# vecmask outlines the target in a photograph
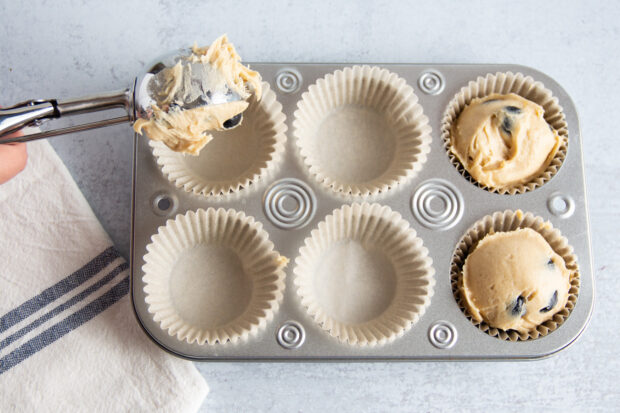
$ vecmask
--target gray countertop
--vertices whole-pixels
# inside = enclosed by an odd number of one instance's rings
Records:
[[[546,360],[529,362],[326,363],[197,363],[212,390],[201,408],[205,411],[374,411],[517,410],[608,411],[620,408],[620,362],[616,341],[620,340],[617,293],[620,289],[620,240],[620,169],[615,157],[620,148],[617,129],[620,88],[620,4],[609,1],[522,1],[514,4],[485,1],[360,2],[336,7],[336,2],[246,2],[241,11],[211,2],[170,1],[146,2],[113,0],[104,2],[34,0],[28,3],[0,0],[0,106],[31,98],[70,97],[127,87],[145,63],[166,50],[193,43],[206,44],[226,31],[246,61],[440,63],[517,63],[533,67],[555,78],[573,98],[579,113],[582,130],[597,297],[592,322],[581,338],[568,349]],[[131,127],[122,125],[75,135],[55,138],[51,141],[123,256],[129,255],[132,142]]]

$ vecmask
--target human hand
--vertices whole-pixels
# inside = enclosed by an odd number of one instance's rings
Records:
[[[5,144],[0,144],[0,185],[11,179],[25,168],[27,161],[27,149],[25,143],[9,143]]]
[[[19,173],[25,168],[27,161],[27,151],[25,143],[9,143],[7,144],[0,144],[0,185],[11,179]],[[18,131],[7,136],[20,136],[22,133]]]

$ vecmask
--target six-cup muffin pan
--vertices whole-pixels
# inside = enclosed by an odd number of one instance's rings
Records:
[[[252,63],[266,83],[265,102],[248,112],[240,129],[219,136],[204,148],[201,157],[188,160],[143,137],[135,135],[131,254],[131,296],[137,318],[150,339],[169,352],[193,360],[420,360],[533,359],[548,356],[568,347],[584,331],[593,308],[594,292],[580,130],[575,106],[565,91],[548,75],[519,65],[332,64]],[[459,243],[471,227],[485,217],[508,210],[522,210],[529,222],[547,221],[565,237],[577,259],[579,280],[570,312],[558,328],[535,339],[511,339],[476,327],[460,307],[453,277]],[[468,84],[496,75],[502,82],[513,77],[541,82],[561,108],[566,147],[554,170],[545,179],[519,193],[496,193],[479,186],[457,165],[445,146],[445,121],[456,98]],[[230,328],[213,333],[192,332],[175,319],[180,313],[198,317],[197,323],[223,319]],[[196,247],[217,239],[247,254],[248,260],[211,260],[212,250]],[[211,237],[191,228],[194,223],[204,229],[215,228],[224,235]],[[291,260],[283,270],[274,264],[279,254]],[[235,280],[234,272],[255,273],[257,278]],[[249,246],[235,234],[251,232]],[[253,306],[258,309],[252,318],[244,310]],[[257,288],[265,293],[256,294],[265,304],[251,298]],[[166,305],[178,309],[172,316]],[[518,92],[529,93],[525,85]]]

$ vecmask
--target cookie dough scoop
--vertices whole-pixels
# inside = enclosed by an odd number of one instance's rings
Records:
[[[258,73],[241,64],[241,59],[224,35],[209,46],[200,48],[195,45],[190,49],[181,49],[162,56],[154,61],[135,79],[133,87],[115,92],[64,100],[30,100],[8,108],[0,109],[0,143],[23,142],[129,122],[137,133],[146,135],[151,139],[162,141],[174,151],[196,155],[212,138],[209,131],[231,129],[241,124],[243,111],[249,106],[248,100],[253,94],[258,101],[261,96],[261,79]],[[77,114],[102,111],[123,108],[127,115],[72,126],[31,133],[27,127]],[[23,129],[19,137],[12,133]]]

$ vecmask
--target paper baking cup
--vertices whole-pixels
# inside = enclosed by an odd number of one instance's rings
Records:
[[[422,167],[430,150],[431,128],[416,95],[403,78],[385,69],[367,66],[355,66],[339,70],[320,79],[305,92],[294,115],[294,134],[301,156],[311,175],[324,186],[335,192],[359,196],[376,195],[406,181],[417,173]]]
[[[278,254],[261,224],[241,211],[208,208],[189,212],[167,221],[166,225],[161,227],[148,246],[143,268],[147,308],[157,323],[171,335],[189,343],[208,344],[235,342],[257,332],[272,318],[283,296],[286,259]]]
[[[385,343],[395,339],[411,328],[424,313],[430,302],[435,281],[432,261],[421,239],[402,217],[388,207],[377,204],[355,204],[334,210],[307,238],[295,261],[295,284],[302,304],[313,319],[332,336],[344,342],[354,345],[372,345]]]
[[[158,164],[166,177],[178,187],[195,194],[210,195],[222,195],[236,192],[252,184],[272,171],[279,162],[283,153],[286,134],[285,116],[282,112],[282,105],[276,100],[276,96],[267,83],[263,83],[263,97],[258,103],[253,95],[249,105],[244,113],[241,125],[231,130],[212,132],[213,138],[201,151],[198,156],[185,155],[171,150],[163,142],[149,141]]]
[[[577,259],[567,239],[547,221],[528,212],[506,210],[486,216],[474,224],[461,239],[454,252],[451,265],[451,282],[454,295],[459,306],[468,319],[481,330],[492,336],[508,341],[529,340],[542,337],[557,329],[569,316],[577,301],[580,283]],[[567,269],[571,272],[569,294],[565,308],[556,313],[553,317],[529,332],[520,333],[514,330],[504,330],[489,326],[485,321],[479,322],[474,320],[466,307],[460,290],[462,286],[462,268],[469,253],[473,252],[478,242],[491,233],[512,231],[520,228],[530,228],[540,233],[554,251],[564,259]]]
[[[511,72],[501,73],[488,74],[484,77],[479,77],[460,90],[449,103],[441,121],[441,132],[444,145],[451,162],[464,177],[472,183],[483,189],[493,192],[512,195],[529,191],[541,186],[552,178],[558,171],[566,156],[568,140],[568,131],[565,116],[557,98],[542,83],[520,73],[515,74]],[[467,171],[455,155],[451,152],[450,135],[451,128],[463,109],[475,98],[481,98],[494,93],[505,94],[514,93],[539,105],[544,109],[544,118],[557,132],[561,139],[561,143],[555,156],[542,174],[526,184],[520,184],[505,188],[491,188],[477,182]]]

